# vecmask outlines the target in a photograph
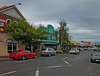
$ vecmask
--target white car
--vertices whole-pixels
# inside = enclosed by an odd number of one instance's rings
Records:
[[[79,50],[77,48],[73,48],[68,52],[71,54],[79,54]]]
[[[56,55],[56,50],[52,48],[44,48],[46,49],[42,49],[40,53],[41,56],[45,56],[48,55],[46,56]]]

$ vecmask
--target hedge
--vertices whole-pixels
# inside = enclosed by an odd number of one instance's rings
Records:
[[[64,49],[63,52],[69,52],[69,50],[68,49]]]
[[[57,50],[56,53],[63,53],[63,51],[61,50]]]

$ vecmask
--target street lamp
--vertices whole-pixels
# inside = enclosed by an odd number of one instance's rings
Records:
[[[20,3],[18,3],[18,5],[23,5]]]

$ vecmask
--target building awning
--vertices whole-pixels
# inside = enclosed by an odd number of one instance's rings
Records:
[[[45,44],[58,44],[58,41],[54,40],[42,40],[42,43]]]

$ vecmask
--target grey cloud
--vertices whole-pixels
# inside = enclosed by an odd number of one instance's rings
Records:
[[[100,24],[100,0],[1,0],[0,5],[1,6],[15,4],[19,2],[23,3],[22,4],[21,6],[17,6],[18,8],[29,22],[33,22],[33,24],[38,23],[44,22],[46,23],[51,22],[51,24],[54,23],[54,27],[57,28],[59,23],[60,19],[65,19],[68,24],[69,30],[70,28],[69,33],[74,36],[73,37],[74,39],[72,40],[76,40],[78,41],[83,40],[81,39],[75,39],[76,35],[78,34],[80,38],[84,38],[82,39],[86,41],[86,40],[89,41],[87,40],[94,41],[99,41],[100,35],[99,37],[100,30],[99,32]],[[88,39],[89,38],[91,37],[91,39]],[[86,37],[87,39],[85,39]]]

